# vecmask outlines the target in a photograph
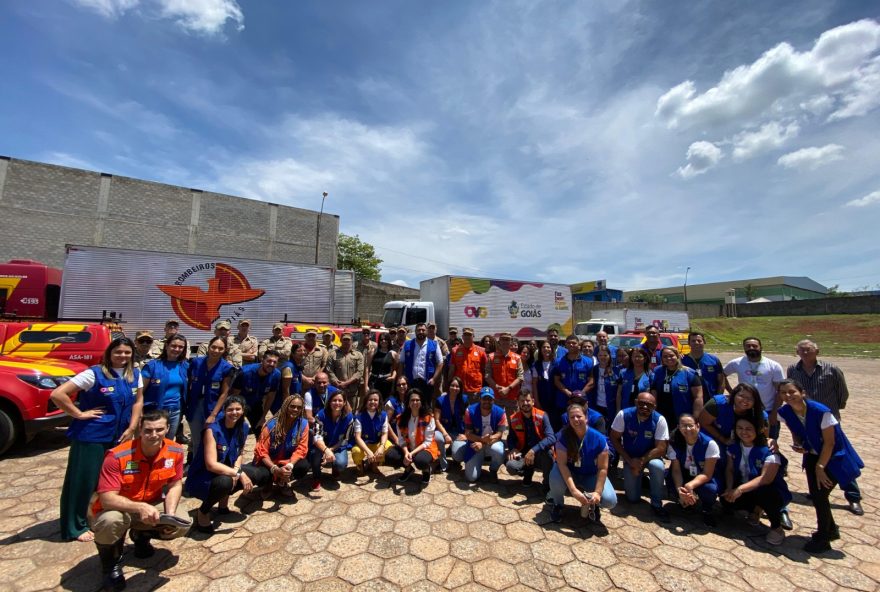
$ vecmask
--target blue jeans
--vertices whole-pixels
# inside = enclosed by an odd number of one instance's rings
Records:
[[[308,454],[308,459],[312,469],[314,478],[320,480],[321,470],[323,463],[323,453],[317,447],[313,447]],[[338,472],[342,471],[347,467],[349,452],[348,450],[334,452],[334,459],[332,463],[332,469]]]
[[[550,474],[550,496],[554,503],[559,506],[563,505],[564,495],[569,492],[568,488],[561,474],[558,464],[554,464],[553,468]],[[608,509],[615,507],[617,503],[617,495],[609,479],[606,478],[601,495],[600,507]],[[573,479],[576,486],[582,491],[593,492],[597,481],[597,475],[586,475],[571,473]]]
[[[169,416],[169,428],[167,433],[166,438],[173,440],[175,439],[180,423],[181,417],[181,412],[180,407],[176,409],[166,409]]]
[[[434,434],[434,438],[440,452],[439,463],[441,470],[446,471],[448,468],[448,460],[446,454],[447,449],[444,435],[439,430],[435,430]],[[454,439],[455,435],[449,434]]]
[[[470,443],[466,440],[460,441],[454,440],[450,447],[452,457],[454,461],[459,462],[463,462],[465,449]]]
[[[192,453],[192,458],[195,458],[199,451],[202,443],[202,439],[205,420],[205,415],[203,405],[198,405],[192,416],[188,421],[190,429],[190,436],[191,438],[190,449]]]
[[[472,458],[465,463],[465,467],[464,474],[467,481],[474,482],[478,480],[481,474],[483,461],[488,453],[490,460],[490,471],[494,473],[498,471],[504,461],[505,446],[503,441],[498,441],[491,445],[488,450],[484,447],[479,451],[474,454]],[[462,459],[466,448],[463,446],[458,449]],[[465,445],[470,445],[470,442],[461,442]]]
[[[718,497],[718,485],[716,481],[712,480],[694,490],[701,504],[703,512],[707,512],[711,511]],[[678,492],[670,471],[666,470],[666,480],[668,492],[670,499],[676,501],[679,499]]]
[[[652,459],[647,465],[650,487],[651,506],[660,507],[664,496],[664,486],[665,466],[662,460],[658,459]],[[641,496],[641,490],[642,472],[635,476],[625,462],[622,470],[623,474],[624,488],[626,499],[631,502],[638,502]]]

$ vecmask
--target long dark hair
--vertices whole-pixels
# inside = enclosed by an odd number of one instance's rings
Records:
[[[754,386],[746,383],[738,383],[732,390],[730,397],[730,402],[731,406],[734,410],[735,419],[745,418],[750,420],[757,428],[764,429],[764,406],[759,393]],[[753,406],[748,414],[741,416],[736,416],[734,399],[740,392],[746,392],[750,394],[753,400]]]
[[[165,361],[169,361],[168,352],[169,345],[174,341],[183,341],[184,345],[184,351],[179,355],[177,360],[171,360],[179,362],[186,359],[188,344],[187,339],[182,334],[176,334],[165,340],[162,351],[160,354],[159,359]]]
[[[403,412],[400,415],[398,419],[398,425],[403,427],[407,426],[412,414],[409,403],[413,395],[418,395],[420,399],[420,407],[418,417],[420,418],[430,414],[430,407],[426,404],[425,397],[420,389],[416,388],[412,388],[407,392],[406,401]]]
[[[611,351],[609,347],[605,345],[599,345],[594,353],[597,359],[597,366],[601,367],[601,361],[599,361],[598,354],[604,351],[608,354],[609,360],[607,370],[613,370],[615,364],[615,360],[611,353]]]
[[[367,402],[370,397],[374,394],[378,396],[379,400],[379,405],[377,411],[379,414],[382,410],[382,393],[377,389],[370,389],[364,398],[358,411],[364,413],[362,412],[367,412]]]
[[[283,444],[289,431],[291,430],[294,420],[291,420],[288,413],[288,409],[294,400],[298,400],[304,405],[302,396],[298,394],[292,394],[284,400],[278,413],[275,417],[276,423],[270,436],[273,448],[277,448]],[[302,410],[300,416],[296,421],[301,424],[299,420],[304,417]]]
[[[116,374],[113,372],[111,352],[119,347],[126,346],[131,349],[132,355],[125,367],[123,374],[126,381],[131,382],[134,380],[134,358],[135,344],[129,337],[118,337],[109,344],[103,353],[101,365],[102,371],[106,378],[115,378]]]
[[[233,432],[236,436],[240,447],[243,447],[247,436],[247,434],[242,428],[248,408],[246,401],[241,395],[230,395],[225,399],[223,406],[223,413],[232,404],[239,404],[242,408],[243,412],[232,428]]]
[[[587,403],[584,401],[571,402],[566,409],[566,413],[569,420],[563,428],[561,434],[565,446],[568,451],[575,450],[579,448],[580,437],[576,433],[574,428],[570,422],[570,414],[573,409],[580,409],[584,414],[588,420],[589,419]],[[589,426],[587,424],[587,430],[589,430]]]
[[[671,438],[671,445],[675,448],[687,448],[687,442],[685,438],[678,428],[677,425],[673,430]],[[683,418],[691,418],[699,429],[699,421],[691,413],[684,413],[679,416],[679,421]],[[682,466],[684,466],[683,459],[678,459]]]
[[[753,442],[753,446],[758,446],[760,447],[767,446],[767,438],[763,431],[763,427],[750,418],[744,417],[740,417],[735,419],[733,434],[734,443],[741,444],[741,442],[736,431],[736,424],[740,421],[745,421],[751,425],[755,429],[756,435],[755,441]]]
[[[228,359],[229,352],[230,350],[227,338],[219,336],[213,336],[208,342],[208,350],[210,353],[210,348],[212,344],[218,341],[224,344],[225,350],[220,359]],[[206,354],[206,356],[210,354]]]

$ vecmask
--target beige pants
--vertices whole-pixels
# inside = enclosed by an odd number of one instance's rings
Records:
[[[129,529],[149,531],[156,531],[160,533],[159,538],[166,540],[177,538],[187,534],[189,527],[150,526],[140,521],[137,514],[133,514],[111,510],[100,512],[96,517],[89,513],[89,521],[95,536],[95,542],[104,545],[111,545],[123,538]],[[179,505],[174,515],[184,519],[190,519],[189,514]],[[160,501],[152,505],[160,512],[164,512],[164,501]]]

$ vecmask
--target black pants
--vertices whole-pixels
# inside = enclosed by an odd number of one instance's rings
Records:
[[[251,465],[254,474],[251,478],[255,486],[264,487],[272,484],[274,479],[270,469],[264,465]],[[291,481],[301,478],[308,474],[310,466],[306,459],[299,459],[294,465],[291,477]]]
[[[432,455],[427,450],[423,450],[413,455],[413,465],[424,473],[430,472],[433,461]],[[386,463],[390,466],[397,468],[403,467],[404,454],[403,449],[399,446],[394,446],[389,448],[385,455]]]
[[[263,425],[266,413],[263,407],[262,399],[253,404],[249,404],[246,416],[248,422],[251,427],[251,433],[257,435],[257,439],[259,440],[259,434]]]
[[[833,518],[829,498],[830,494],[837,482],[831,474],[825,471],[832,483],[832,487],[826,489],[818,483],[815,472],[819,457],[813,454],[806,454],[804,461],[804,465],[806,473],[808,488],[817,516],[817,537],[827,540],[837,531],[837,526]]]
[[[722,503],[726,508],[743,509],[751,512],[758,507],[762,508],[767,515],[772,529],[779,528],[781,524],[781,513],[784,503],[780,493],[772,484],[768,484],[748,492],[743,493],[734,503],[727,502],[722,496]]]
[[[513,475],[521,475],[527,480],[531,480],[537,468],[543,475],[542,483],[549,486],[549,475],[555,461],[548,450],[543,450],[535,454],[534,463],[530,466],[525,466],[522,458],[515,460],[510,460],[506,462],[506,468],[508,472]],[[521,454],[524,456],[527,450]]]
[[[232,478],[225,475],[217,475],[212,479],[206,499],[203,502],[199,509],[203,514],[207,514],[215,504],[219,502],[221,499],[242,488],[241,479],[236,479],[234,487]],[[256,481],[259,468],[251,464],[242,464],[242,472],[256,484]]]
[[[414,378],[410,383],[410,388],[415,388],[419,389],[427,400],[422,400],[423,407],[425,406],[429,407],[432,405],[434,396],[434,387],[428,384],[426,380],[419,378]],[[401,401],[402,405],[406,401]]]

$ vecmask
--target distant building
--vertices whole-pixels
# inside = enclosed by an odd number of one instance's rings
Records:
[[[807,277],[777,276],[776,277],[758,278],[701,284],[687,285],[687,302],[692,303],[724,304],[726,294],[731,289],[735,290],[737,303],[744,303],[760,298],[775,301],[802,300],[827,297],[828,288]],[[657,295],[663,297],[666,303],[685,303],[684,286],[680,285],[666,288],[637,290],[624,292],[624,299],[641,294]]]
[[[624,299],[624,291],[606,288],[606,280],[596,280],[592,281],[578,283],[571,286],[573,299],[577,300],[595,302],[622,302]]]

